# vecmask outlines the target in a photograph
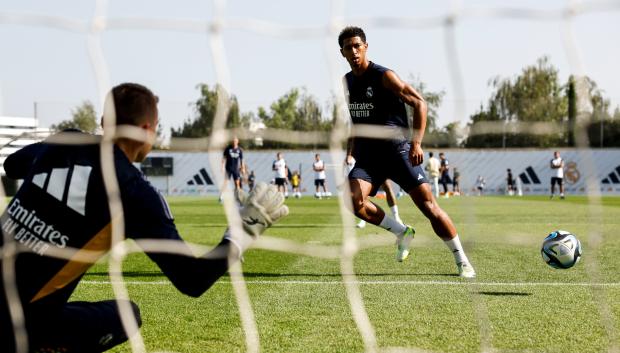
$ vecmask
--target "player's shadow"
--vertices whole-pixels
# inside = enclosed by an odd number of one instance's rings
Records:
[[[343,273],[279,273],[257,272],[244,272],[243,275],[248,278],[259,278],[263,277],[268,278],[297,277],[342,277]],[[409,272],[397,273],[365,273],[361,272],[359,273],[354,273],[355,276],[360,277],[387,277],[391,276],[398,277],[408,277],[431,276],[459,277],[457,274],[427,273],[413,273]]]
[[[143,278],[158,277],[166,277],[163,273],[159,271],[128,271],[122,273],[122,277],[134,278],[145,277]],[[89,272],[84,276],[89,277],[109,277],[109,272]]]
[[[500,296],[498,297],[507,296],[531,296],[532,294],[533,293],[515,292],[508,292],[488,291],[481,291],[477,293],[481,295],[492,296]]]

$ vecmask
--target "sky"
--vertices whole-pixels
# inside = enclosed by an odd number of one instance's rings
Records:
[[[620,104],[620,46],[616,43],[620,35],[620,1],[602,1],[516,0],[494,1],[480,0],[458,1],[423,0],[341,1],[314,0],[310,1],[276,0],[254,1],[144,0],[72,1],[0,0],[0,116],[36,116],[43,127],[71,118],[71,111],[85,100],[91,100],[100,114],[102,89],[106,83],[139,82],[151,88],[160,98],[160,119],[165,131],[195,117],[190,104],[200,96],[196,85],[203,83],[213,86],[221,77],[238,100],[242,112],[256,112],[259,105],[265,108],[292,88],[303,88],[320,102],[326,111],[335,93],[335,82],[350,69],[339,53],[337,33],[343,24],[360,25],[365,29],[369,45],[368,56],[371,60],[392,69],[403,79],[417,77],[432,91],[445,91],[444,101],[439,111],[439,126],[458,120],[463,124],[488,100],[492,91],[488,81],[495,77],[514,78],[525,66],[534,64],[538,58],[546,55],[559,71],[561,81],[565,82],[570,74],[581,71],[594,79],[614,108]],[[216,5],[221,5],[223,17],[230,25],[222,28],[222,52],[213,52],[212,35],[207,31],[181,31],[162,28],[120,28],[111,20],[128,19],[135,24],[138,18],[156,20],[174,20],[178,23],[211,23],[216,16]],[[49,19],[64,19],[66,23],[89,24],[96,12],[104,15],[110,25],[99,35],[103,56],[102,64],[94,66],[89,55],[88,33],[43,25]],[[569,26],[557,14],[571,3],[609,5],[605,8],[573,17]],[[543,11],[537,13],[557,15],[535,18],[485,16],[483,10],[513,9],[512,14],[522,14],[519,9]],[[454,28],[456,51],[450,50],[446,43],[446,27],[438,19],[454,13],[475,15],[457,17]],[[247,28],[255,21],[276,25],[283,29],[277,36]],[[224,57],[229,76],[217,76],[216,57]],[[568,27],[577,49],[576,54],[567,49],[565,39]],[[18,16],[35,14],[44,19],[34,23],[24,23]],[[462,85],[454,85],[454,62],[458,63]],[[404,26],[397,26],[394,17],[402,18]],[[96,69],[106,68],[104,75],[97,75]],[[296,32],[295,29],[309,29],[309,34]],[[336,28],[330,31],[333,22]]]

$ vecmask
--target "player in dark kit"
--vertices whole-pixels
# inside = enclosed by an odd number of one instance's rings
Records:
[[[222,163],[222,170],[225,174],[225,178],[221,189],[222,193],[226,187],[228,179],[232,178],[235,184],[235,190],[239,190],[241,187],[241,174],[244,170],[243,153],[243,149],[239,145],[239,141],[237,137],[234,137],[231,145],[230,145],[224,149]],[[220,201],[222,199],[220,195]]]
[[[349,139],[347,151],[347,160],[354,158],[357,162],[349,174],[349,181],[352,194],[352,204],[356,216],[392,232],[397,238],[397,261],[403,261],[408,257],[410,244],[415,232],[412,227],[403,225],[387,215],[379,206],[368,200],[369,195],[374,195],[379,187],[388,178],[400,185],[410,196],[416,205],[429,220],[435,232],[452,252],[461,277],[470,278],[475,277],[475,272],[463,250],[456,229],[449,216],[438,205],[432,194],[430,186],[422,168],[423,152],[421,145],[426,125],[426,104],[423,98],[413,87],[399,79],[393,71],[369,61],[366,56],[368,45],[364,31],[357,27],[347,27],[341,31],[338,39],[341,53],[347,60],[352,70],[344,76],[345,93],[353,125],[380,125],[382,131],[391,135],[391,139],[356,137]],[[409,126],[405,104],[413,108],[413,132]]]
[[[132,308],[135,319],[134,328],[141,326],[140,314],[136,303],[110,300],[98,302],[69,302],[70,296],[89,267],[108,252],[112,244],[112,219],[124,219],[124,227],[121,236],[134,239],[139,243],[145,239],[167,240],[166,248],[176,250],[146,250],[147,255],[156,263],[177,289],[185,294],[196,297],[203,293],[228,270],[229,261],[235,261],[263,230],[288,212],[282,196],[274,188],[261,183],[246,197],[239,195],[243,205],[240,212],[245,232],[225,232],[223,239],[214,249],[196,258],[180,237],[167,204],[161,195],[131,163],[143,161],[152,148],[150,139],[137,140],[121,136],[114,140],[112,166],[102,166],[107,150],[99,137],[75,131],[52,136],[46,141],[27,146],[7,158],[4,167],[9,178],[24,180],[22,185],[1,216],[2,236],[0,246],[5,249],[17,249],[15,258],[4,256],[0,261],[0,267],[12,270],[2,272],[0,279],[0,352],[26,351],[33,352],[102,352],[124,341],[136,332],[125,332],[120,320],[119,306]],[[131,126],[135,132],[151,138],[155,137],[158,121],[157,97],[145,87],[137,84],[123,84],[114,88],[107,99],[103,122],[116,120],[116,128]],[[122,205],[122,214],[110,206],[102,174],[113,170],[118,186],[118,200]],[[54,255],[63,250],[75,250],[71,256],[59,257]],[[8,302],[11,293],[17,294],[21,307],[15,300]],[[79,144],[61,144],[68,140],[80,140]],[[103,125],[105,131],[114,131],[114,126]],[[23,321],[19,320],[23,308]]]

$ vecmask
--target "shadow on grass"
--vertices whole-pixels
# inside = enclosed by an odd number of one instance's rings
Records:
[[[515,292],[503,292],[485,291],[480,291],[482,292],[478,292],[478,294],[490,296],[531,296],[532,294],[533,293]]]
[[[242,275],[247,278],[285,278],[290,277],[311,278],[328,277],[335,278],[344,276],[340,273],[280,273],[258,272],[247,272]],[[432,276],[454,277],[458,277],[458,274],[436,273],[355,273],[356,277],[409,277]],[[124,278],[143,278],[166,277],[162,272],[156,271],[130,271],[121,273]],[[85,277],[109,277],[109,272],[88,272]],[[228,277],[230,276],[227,272],[223,277]]]

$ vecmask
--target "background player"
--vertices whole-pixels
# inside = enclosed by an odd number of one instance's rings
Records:
[[[563,182],[564,172],[563,170],[564,166],[564,161],[560,155],[559,151],[554,151],[554,158],[550,162],[550,168],[552,169],[553,175],[551,178],[551,193],[550,198],[553,198],[555,191],[555,185],[558,184],[559,188],[560,198],[565,199]]]
[[[475,278],[475,272],[464,252],[456,230],[450,218],[439,206],[433,196],[428,182],[420,165],[423,161],[423,152],[421,145],[426,125],[426,103],[420,94],[408,84],[400,80],[394,72],[369,61],[366,56],[368,45],[365,34],[360,27],[348,27],[342,30],[338,38],[341,54],[349,63],[351,71],[345,75],[345,92],[353,125],[364,124],[379,125],[392,134],[393,139],[389,140],[355,137],[349,139],[347,150],[347,160],[351,154],[357,161],[349,176],[353,210],[358,217],[392,232],[398,238],[397,261],[403,261],[408,257],[410,244],[415,232],[412,228],[401,224],[385,214],[381,208],[368,200],[368,195],[374,195],[379,187],[388,178],[393,180],[408,192],[415,204],[430,221],[435,232],[452,252],[461,277]],[[413,108],[413,130],[409,142],[403,130],[409,130],[405,104]]]
[[[425,170],[429,172],[429,175],[432,182],[432,187],[434,192],[435,198],[439,198],[439,185],[440,167],[440,163],[438,159],[434,156],[433,152],[429,152],[429,158],[426,165]]]
[[[275,173],[275,184],[277,188],[283,195],[288,193],[286,189],[287,180],[288,176],[286,163],[281,152],[277,152],[276,159],[272,165],[272,169]]]
[[[313,163],[313,169],[315,173],[315,178],[314,182],[315,186],[315,197],[318,198],[327,197],[331,195],[327,190],[326,185],[326,177],[325,166],[324,161],[320,159],[320,154],[316,153],[315,156],[315,160]],[[322,192],[320,191],[321,187],[323,190]]]
[[[239,141],[237,137],[234,137],[231,145],[227,146],[223,151],[222,168],[225,178],[221,189],[222,193],[225,190],[228,180],[233,179],[235,186],[235,190],[241,189],[241,176],[244,171],[243,149],[239,145]],[[220,196],[220,202],[222,199],[221,194]]]
[[[450,166],[449,162],[447,158],[443,152],[441,152],[440,154],[439,152],[440,162],[440,181],[443,187],[444,191],[444,197],[448,198],[449,197],[448,186],[451,182],[451,180],[449,172]]]
[[[288,213],[283,197],[272,187],[260,183],[248,197],[241,197],[241,216],[246,234],[233,235],[227,230],[222,240],[213,250],[196,258],[180,237],[167,204],[162,196],[133,164],[144,160],[152,147],[151,142],[122,138],[114,140],[113,160],[123,214],[112,214],[103,179],[100,138],[76,131],[53,136],[43,142],[27,146],[8,157],[4,164],[7,175],[14,179],[23,179],[22,185],[1,216],[3,236],[0,240],[0,246],[6,246],[11,242],[21,250],[14,262],[14,276],[25,320],[24,324],[28,335],[28,352],[102,352],[124,341],[135,332],[126,333],[121,324],[117,300],[93,302],[68,302],[85,272],[111,248],[111,217],[124,217],[124,236],[138,240],[159,239],[173,242],[175,253],[146,250],[147,254],[160,268],[178,290],[190,296],[198,297],[208,289],[227,271],[230,261],[238,259],[254,238],[275,221]],[[109,119],[109,107],[114,107],[117,126],[131,126],[151,138],[155,138],[158,122],[157,97],[146,87],[136,84],[122,84],[114,88],[107,98],[104,120]],[[12,352],[16,349],[14,339],[14,321],[9,315],[4,283],[11,280],[0,276],[0,352]],[[77,249],[71,260],[48,256],[52,249]],[[134,302],[122,302],[133,310],[137,328],[142,324],[138,307]],[[68,135],[74,140],[84,140],[84,144],[62,144]]]

